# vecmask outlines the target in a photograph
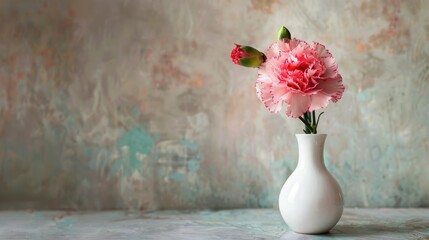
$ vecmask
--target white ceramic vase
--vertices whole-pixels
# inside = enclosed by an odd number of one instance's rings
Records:
[[[310,234],[318,234],[327,232],[336,225],[342,215],[343,209],[343,196],[340,186],[331,174],[327,170],[324,163],[323,152],[325,140],[327,136],[326,134],[296,134],[299,148],[299,159],[297,167],[282,187],[279,198],[279,209],[284,220],[291,230],[299,233]]]

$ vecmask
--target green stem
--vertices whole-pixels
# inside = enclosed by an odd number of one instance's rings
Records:
[[[309,131],[309,134],[312,133],[312,127],[311,118],[309,114],[309,112],[305,112],[304,117],[305,115],[305,119],[308,124],[310,127],[306,127],[308,133]]]
[[[314,111],[310,112],[306,112],[301,116],[299,118],[304,124],[305,125],[305,129],[303,131],[307,134],[317,134],[317,130],[318,124],[320,117],[323,113],[323,112],[319,115],[317,119],[316,118],[316,112]]]
[[[316,125],[317,127],[316,120],[316,115],[315,110],[312,111],[313,119],[313,125]]]
[[[304,124],[309,132],[311,132],[311,128],[312,129],[310,124],[308,123],[306,118],[303,118],[301,115],[299,118]],[[304,117],[306,117],[305,114]]]
[[[316,110],[312,111],[313,119],[312,128],[313,126],[313,133],[316,134],[317,134],[317,130],[316,115],[315,111]]]

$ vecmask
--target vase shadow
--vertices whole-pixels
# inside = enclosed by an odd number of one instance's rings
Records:
[[[300,239],[299,235],[302,237],[307,236],[301,239],[334,239],[336,238],[347,239],[354,239],[358,237],[363,237],[365,238],[373,236],[375,240],[376,239],[382,237],[386,237],[390,236],[399,238],[405,234],[412,236],[416,239],[429,239],[429,221],[414,221],[410,222],[404,222],[402,225],[398,224],[394,226],[386,224],[341,224],[336,226],[327,233],[323,234],[313,235],[308,235],[296,233],[289,231],[283,234],[280,239]]]

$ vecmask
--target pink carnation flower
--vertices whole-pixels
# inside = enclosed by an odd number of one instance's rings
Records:
[[[263,102],[267,109],[274,113],[278,113],[285,102],[287,105],[286,115],[295,118],[302,116],[305,112],[327,107],[330,101],[335,102],[341,98],[345,88],[342,82],[342,78],[337,69],[337,64],[331,53],[321,44],[315,42],[311,44],[299,39],[293,39],[286,41],[278,41],[271,45],[266,54],[266,62],[261,65],[258,70],[258,78],[256,84],[256,89],[259,99]]]
[[[233,50],[231,52],[230,56],[231,58],[234,63],[240,65],[240,60],[241,58],[245,58],[250,56],[250,54],[246,53],[241,47],[241,45],[237,44],[235,44],[235,46]]]

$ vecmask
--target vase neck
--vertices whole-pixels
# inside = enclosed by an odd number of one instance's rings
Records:
[[[298,168],[309,168],[313,167],[318,168],[325,168],[323,155],[324,145],[327,135],[325,134],[295,134],[298,142],[299,151],[299,155]]]

